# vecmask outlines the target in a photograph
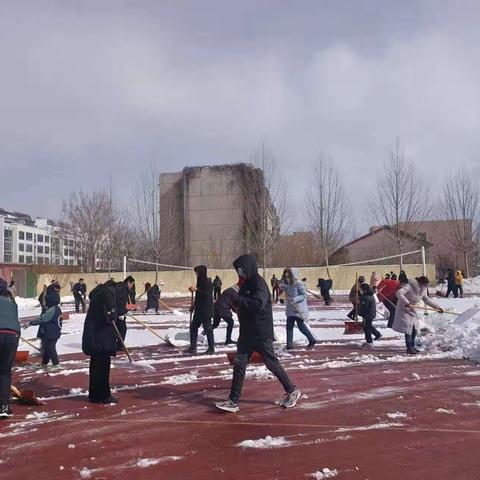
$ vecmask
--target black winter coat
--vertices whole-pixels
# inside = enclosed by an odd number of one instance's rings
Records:
[[[157,284],[155,284],[147,290],[147,303],[146,308],[149,309],[158,309],[159,306],[160,290]]]
[[[258,273],[257,264],[255,259],[252,255],[245,254],[236,259],[233,264],[236,270],[240,267],[247,276],[238,293],[234,298],[234,302],[240,325],[239,342],[246,343],[251,343],[259,340],[274,339],[272,307],[270,292],[268,286],[265,281]]]
[[[109,281],[96,287],[89,293],[90,305],[85,321],[82,339],[82,350],[86,355],[90,355],[98,353],[107,353],[115,357],[117,347],[117,340],[115,331],[112,325],[112,321],[117,321],[119,316],[125,315],[128,295],[128,290],[126,286],[123,282],[116,283],[112,281]]]
[[[207,277],[207,267],[202,265],[194,267],[194,271],[198,273],[195,296],[194,310],[194,314],[196,317],[200,317],[204,319],[212,318],[213,314],[213,287],[211,279]]]
[[[214,315],[218,315],[222,318],[232,318],[232,304],[234,300],[238,293],[231,287],[224,290],[221,294],[217,300],[214,305]]]
[[[86,284],[80,284],[78,281],[72,288],[73,295],[77,298],[84,297],[86,296]]]
[[[373,290],[365,294],[361,294],[359,298],[359,304],[358,313],[364,320],[371,321],[375,320],[376,314],[376,304],[375,299],[373,294]]]

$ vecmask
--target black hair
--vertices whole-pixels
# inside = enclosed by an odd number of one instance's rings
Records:
[[[134,278],[130,275],[126,277],[124,281],[125,283],[129,282],[133,283],[135,282]]]

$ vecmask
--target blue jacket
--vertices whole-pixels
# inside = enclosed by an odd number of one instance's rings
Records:
[[[0,295],[0,329],[11,330],[15,331],[20,333],[21,327],[18,318],[18,308],[15,302],[13,302],[10,298],[6,296]]]
[[[293,268],[289,270],[291,271],[295,281],[291,284],[284,281],[279,282],[281,290],[285,292],[287,296],[286,303],[286,315],[294,317],[308,319],[309,312],[307,302],[307,291],[303,283],[297,279],[297,270]]]
[[[30,321],[30,325],[40,325],[37,335],[37,337],[47,340],[58,340],[61,335],[62,322],[61,318],[62,312],[59,306],[57,305],[51,307],[43,314],[35,320]]]

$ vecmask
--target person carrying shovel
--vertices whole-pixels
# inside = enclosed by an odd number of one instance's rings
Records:
[[[12,369],[19,341],[21,328],[18,318],[18,308],[14,300],[10,291],[8,291],[8,283],[2,278],[0,278],[0,419],[5,419],[14,415],[9,406],[10,393],[12,373]]]
[[[286,350],[293,350],[293,334],[295,321],[300,331],[308,340],[308,349],[312,349],[316,346],[317,341],[313,335],[305,322],[308,317],[307,292],[303,283],[297,279],[296,269],[290,268],[285,271],[285,279],[280,283],[280,287],[286,296],[286,330],[287,335]]]
[[[278,404],[285,408],[294,407],[301,396],[300,390],[293,384],[276,356],[273,345],[274,330],[273,326],[272,303],[269,289],[264,279],[259,275],[255,258],[251,255],[245,254],[236,259],[233,264],[238,274],[240,289],[232,298],[238,316],[240,327],[239,335],[234,363],[234,367],[230,395],[226,401],[214,403],[218,409],[229,412],[238,412],[240,398],[248,362],[254,352],[260,353],[268,370],[272,372],[282,385],[285,391],[285,396]]]

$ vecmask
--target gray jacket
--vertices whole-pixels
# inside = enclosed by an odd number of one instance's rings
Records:
[[[287,294],[286,302],[286,315],[299,318],[308,319],[309,312],[307,302],[307,291],[303,283],[297,279],[297,270],[293,268],[289,270],[291,271],[295,281],[291,284],[284,281],[280,282],[280,289]]]
[[[4,329],[7,330],[12,330],[20,333],[21,329],[18,317],[18,308],[16,303],[12,302],[9,297],[0,296],[0,330]]]

